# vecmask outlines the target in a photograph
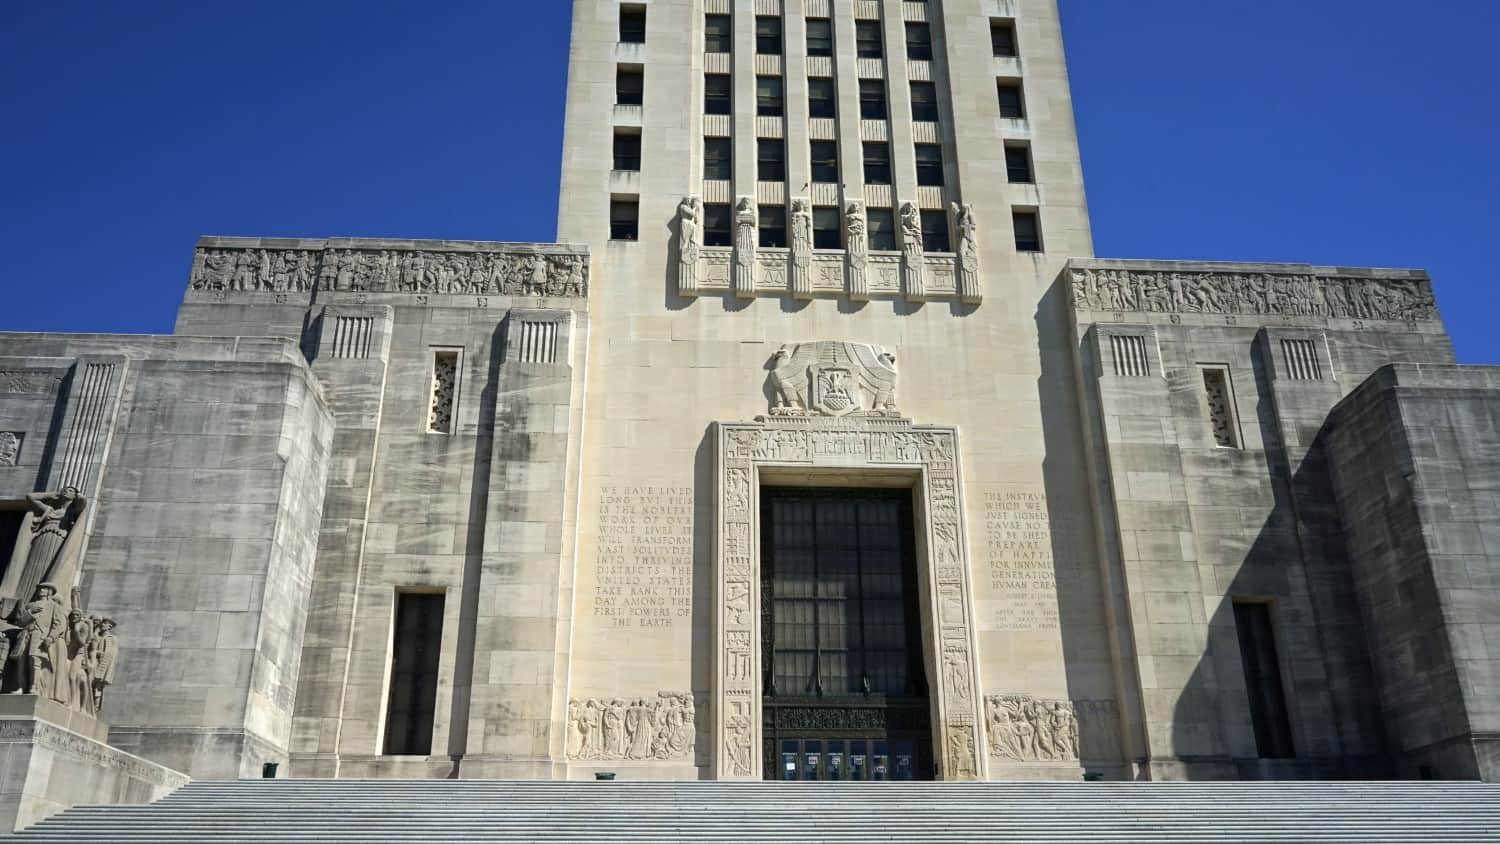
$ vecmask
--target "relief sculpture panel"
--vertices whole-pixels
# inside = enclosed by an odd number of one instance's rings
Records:
[[[1028,694],[990,695],[986,703],[990,755],[995,758],[1020,762],[1075,762],[1119,759],[1118,746],[1119,713],[1114,701],[1067,701],[1036,699]]]
[[[567,755],[569,759],[582,761],[645,760],[692,760],[694,752],[696,725],[693,697],[690,693],[661,692],[654,698],[587,698],[570,700],[568,708]]]

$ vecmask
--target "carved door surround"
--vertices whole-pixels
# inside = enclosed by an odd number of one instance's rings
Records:
[[[717,505],[714,540],[715,590],[715,648],[713,666],[713,766],[717,780],[760,780],[763,775],[763,740],[760,579],[760,490],[763,485],[911,487],[915,490],[916,534],[924,661],[929,680],[935,767],[942,780],[980,780],[985,779],[984,728],[973,624],[973,604],[966,550],[958,432],[954,427],[917,426],[907,419],[892,414],[853,416],[773,416],[751,423],[717,423],[714,430]]]

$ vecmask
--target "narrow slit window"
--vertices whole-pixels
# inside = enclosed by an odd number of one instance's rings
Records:
[[[1231,385],[1227,369],[1222,367],[1209,367],[1202,370],[1209,419],[1215,441],[1220,448],[1239,449],[1241,445]]]
[[[432,752],[432,739],[440,660],[444,605],[443,594],[398,593],[396,599],[390,681],[383,752],[387,755],[429,756]]]
[[[455,350],[435,350],[433,354],[433,363],[431,383],[431,400],[428,427],[428,433],[451,434],[454,430],[454,420],[457,401],[459,352]]]
[[[1295,757],[1294,743],[1272,619],[1270,605],[1263,602],[1235,601],[1233,605],[1235,623],[1258,754],[1262,758],[1286,759]]]

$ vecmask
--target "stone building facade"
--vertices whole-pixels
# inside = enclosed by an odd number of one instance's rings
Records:
[[[197,245],[174,336],[0,335],[0,545],[7,609],[44,578],[118,627],[118,670],[101,711],[112,750],[200,778],[257,776],[268,762],[295,776],[587,778],[605,770],[636,779],[1051,779],[1498,778],[1495,648],[1500,648],[1500,473],[1493,464],[1500,374],[1457,364],[1425,273],[1328,267],[1100,260],[1093,253],[1054,0],[576,0],[557,245],[395,240],[205,238]],[[29,553],[42,513],[28,494],[65,506],[64,550]]]

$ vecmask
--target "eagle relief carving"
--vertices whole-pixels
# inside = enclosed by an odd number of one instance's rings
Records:
[[[855,415],[896,416],[897,357],[885,348],[873,345],[833,341],[783,345],[772,359],[773,402],[770,413],[774,417],[811,416],[841,417]]]

